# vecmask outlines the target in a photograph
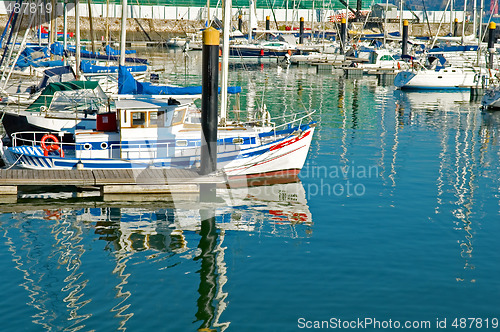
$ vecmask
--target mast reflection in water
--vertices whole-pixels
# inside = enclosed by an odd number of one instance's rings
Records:
[[[176,201],[160,208],[160,204],[138,207],[132,206],[110,207],[100,202],[64,202],[64,207],[58,208],[55,202],[32,211],[7,213],[9,220],[2,219],[1,230],[15,268],[23,274],[27,303],[32,309],[32,322],[46,330],[91,330],[98,326],[114,330],[153,329],[159,321],[145,319],[146,308],[169,307],[168,299],[181,290],[184,297],[192,300],[197,309],[192,311],[190,321],[201,331],[224,331],[231,323],[221,318],[228,305],[230,294],[222,288],[228,281],[225,252],[230,244],[222,242],[235,231],[293,238],[311,235],[312,219],[305,198],[305,192],[301,182],[260,187],[218,190],[221,201],[215,204]],[[172,326],[172,330],[182,330],[174,324],[185,327],[186,321],[166,322],[165,326]],[[18,204],[11,205],[12,209],[23,210],[22,198]],[[199,276],[197,281],[191,277],[191,271],[196,271]],[[193,264],[199,265],[197,269],[192,269]],[[143,288],[148,283],[150,290]],[[174,284],[181,288],[172,289]]]

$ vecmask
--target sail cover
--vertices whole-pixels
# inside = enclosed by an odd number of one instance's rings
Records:
[[[202,93],[202,87],[200,86],[181,87],[167,86],[161,86],[153,85],[148,82],[138,82],[126,68],[120,66],[118,73],[118,94],[159,95],[194,95]],[[235,87],[228,87],[228,93],[232,94],[241,93],[241,87],[237,86]]]

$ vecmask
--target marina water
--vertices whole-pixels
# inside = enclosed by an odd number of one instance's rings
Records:
[[[298,183],[255,188],[232,188],[219,191],[219,202],[201,205],[181,197],[144,203],[104,202],[97,197],[78,197],[73,193],[24,192],[17,203],[2,203],[0,218],[0,263],[2,267],[0,331],[253,331],[293,331],[321,327],[325,329],[358,327],[379,330],[389,327],[435,330],[499,329],[500,314],[500,241],[500,154],[499,139],[500,113],[482,112],[477,103],[470,103],[468,93],[404,92],[379,84],[375,77],[344,79],[341,71],[316,74],[314,67],[283,68],[272,65],[232,65],[230,85],[242,85],[241,106],[265,104],[272,115],[291,114],[296,110],[315,109],[318,123],[309,156]],[[167,68],[164,77],[179,85],[199,85],[201,81],[200,54],[157,54]]]

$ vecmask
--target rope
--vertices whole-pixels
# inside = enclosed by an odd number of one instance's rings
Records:
[[[9,170],[17,164],[20,159],[24,156],[24,153],[22,153],[19,157],[12,165],[5,169],[8,170]]]

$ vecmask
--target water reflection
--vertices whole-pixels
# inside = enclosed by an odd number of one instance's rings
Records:
[[[24,281],[21,285],[27,292],[30,299],[26,304],[34,309],[36,313],[33,317],[33,323],[39,325],[46,330],[64,330],[75,331],[85,327],[84,321],[90,317],[83,309],[92,300],[84,292],[90,279],[80,270],[83,263],[82,258],[86,251],[82,243],[84,232],[81,225],[75,224],[70,211],[62,210],[55,212],[47,210],[31,211],[12,215],[9,225],[1,224],[2,232],[17,270],[23,274]],[[64,303],[65,318],[61,317],[59,313],[54,310],[54,303]]]
[[[27,304],[37,310],[32,323],[40,325],[43,330],[73,330],[88,329],[87,324],[98,309],[87,304],[98,300],[95,292],[114,293],[114,300],[110,301],[108,309],[116,321],[119,330],[133,329],[131,322],[140,310],[134,285],[138,276],[137,264],[150,264],[152,270],[173,269],[184,261],[199,264],[198,293],[193,321],[200,331],[224,331],[230,323],[220,318],[228,305],[227,297],[231,296],[222,288],[228,281],[226,274],[225,251],[230,244],[223,243],[229,232],[246,232],[271,236],[296,237],[308,237],[312,232],[312,217],[307,204],[304,187],[300,182],[260,187],[218,189],[221,202],[214,204],[176,201],[162,206],[158,204],[140,207],[133,204],[120,203],[124,206],[111,206],[99,201],[63,201],[60,209],[56,201],[51,201],[38,210],[10,213],[11,220],[0,224],[1,231],[17,269],[23,273],[25,281],[22,285],[32,300]],[[17,204],[2,206],[2,209],[30,209],[21,198]],[[105,259],[99,266],[100,278],[94,277],[95,259]],[[116,280],[105,286],[100,280]]]
[[[476,282],[474,247],[474,238],[478,228],[476,212],[481,204],[478,194],[481,179],[490,178],[494,181],[498,181],[498,165],[499,155],[491,152],[498,150],[497,145],[499,113],[480,112],[479,105],[469,102],[469,92],[406,92],[395,90],[394,95],[396,106],[394,129],[393,159],[390,177],[394,186],[394,176],[397,165],[397,155],[399,136],[405,137],[405,131],[410,130],[414,132],[429,130],[436,132],[436,139],[439,144],[435,202],[435,216],[433,220],[447,222],[444,226],[448,229],[451,220],[452,229],[458,245],[458,252],[463,265],[456,270],[456,281],[461,282]],[[386,139],[381,139],[381,146],[386,143]],[[427,160],[431,162],[435,159],[429,156]],[[388,132],[384,126],[384,134]]]
[[[468,91],[449,91],[427,92],[407,91],[395,90],[394,93],[395,97],[402,103],[407,105],[409,110],[420,111],[430,110],[433,111],[450,111],[457,110],[460,106],[469,104],[470,94]]]

